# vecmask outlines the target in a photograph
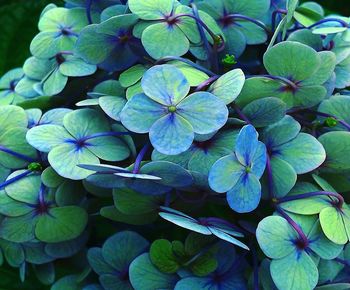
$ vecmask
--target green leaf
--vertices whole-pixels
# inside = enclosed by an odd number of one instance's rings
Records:
[[[88,220],[88,216],[85,210],[79,207],[73,206],[68,206],[66,207],[61,207],[53,208],[49,210],[49,214],[44,215],[40,217],[36,226],[35,233],[37,238],[42,241],[49,243],[54,243],[66,241],[71,240],[77,237],[82,233],[86,226]]]
[[[173,252],[172,245],[172,243],[167,240],[163,239],[160,239],[153,242],[150,249],[150,258],[152,262],[161,272],[166,273],[173,274],[171,273],[176,273],[180,267],[180,265],[177,258]]]
[[[295,10],[294,15],[293,15],[296,20],[304,26],[306,27],[310,26],[315,23],[322,19],[322,15],[321,15],[314,11],[309,8],[300,6]]]
[[[191,271],[192,271],[194,275],[201,277],[207,276],[209,274],[213,272],[217,269],[218,265],[218,262],[209,251],[206,253],[200,256],[190,265]]]

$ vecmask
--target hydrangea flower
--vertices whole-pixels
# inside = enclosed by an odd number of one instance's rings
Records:
[[[46,124],[34,127],[30,129],[27,135],[27,139],[29,143],[40,151],[48,153],[48,159],[52,167],[62,176],[67,178],[79,180],[85,178],[93,172],[76,166],[81,163],[100,164],[99,158],[110,161],[118,161],[123,160],[129,156],[130,151],[126,143],[116,136],[123,135],[116,132],[112,132],[106,119],[99,113],[91,109],[82,109],[66,114],[63,119],[63,126],[50,124]]]
[[[83,29],[80,34],[76,46],[76,53],[88,63],[96,65],[108,71],[117,71],[125,69],[133,65],[139,58],[139,52],[143,53],[138,41],[132,34],[132,27],[138,22],[138,17],[133,14],[126,14],[124,15],[117,15],[99,24],[90,25]]]
[[[60,52],[65,51],[72,51],[77,40],[79,33],[84,27],[88,25],[88,21],[86,16],[85,9],[77,8],[69,9],[60,7],[50,9],[43,14],[38,25],[40,32],[33,40],[30,48],[32,53],[35,57],[48,59],[53,57]]]
[[[236,141],[234,153],[221,158],[214,163],[209,173],[209,185],[215,192],[223,193],[227,192],[227,200],[230,207],[237,212],[249,212],[255,209],[259,204],[261,196],[261,186],[259,180],[263,174],[266,163],[266,148],[264,144],[258,140],[258,134],[253,126],[247,125],[241,129]]]
[[[170,65],[156,66],[147,71],[142,79],[142,88],[145,94],[140,94],[135,96],[130,99],[120,114],[122,124],[129,130],[138,133],[145,133],[149,132],[150,139],[154,148],[161,153],[171,155],[175,155],[185,151],[190,147],[194,139],[194,133],[201,134],[209,134],[221,128],[227,122],[228,112],[225,103],[210,93],[204,92],[199,92],[187,95],[190,89],[190,85],[184,75],[176,68]]]
[[[18,68],[10,71],[1,77],[0,82],[0,104],[3,105],[9,105],[18,103],[24,100],[24,97],[19,94],[15,91],[16,86],[23,76],[24,75],[23,70],[22,68]]]

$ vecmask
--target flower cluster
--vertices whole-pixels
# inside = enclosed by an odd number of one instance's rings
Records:
[[[31,55],[21,68],[15,68],[0,78],[0,281],[2,269],[12,274],[17,267],[24,289],[37,289],[68,290],[241,289],[285,290],[350,289],[350,200],[345,193],[350,192],[350,91],[350,19],[337,15],[326,15],[322,7],[314,2],[301,3],[297,0],[194,0],[66,0],[63,8],[50,3],[42,13],[38,25],[39,31],[30,44]],[[12,283],[0,282],[0,288],[12,289]]]

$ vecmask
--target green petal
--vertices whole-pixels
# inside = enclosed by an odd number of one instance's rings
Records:
[[[158,65],[160,66],[155,66],[148,70],[144,75],[142,79],[142,88],[146,95],[153,100],[163,105],[176,105],[182,100],[186,97],[190,89],[190,85],[185,76],[179,69],[171,65]]]
[[[293,97],[294,99],[294,105],[300,105],[306,107],[311,107],[317,105],[326,97],[327,93],[327,91],[325,87],[318,85],[314,85],[316,86],[308,86],[300,87],[294,95]]]
[[[43,85],[43,91],[45,95],[51,96],[55,95],[59,93],[63,90],[66,85],[68,81],[68,77],[63,75],[59,70],[60,69],[55,69],[50,73],[48,78],[44,80]]]
[[[49,152],[48,159],[51,165],[56,172],[63,177],[75,180],[81,180],[92,174],[92,172],[84,169],[77,166],[79,164],[99,164],[99,159],[91,152],[88,149],[84,148],[77,149],[76,145],[67,143],[56,147]]]
[[[37,221],[37,219],[32,212],[27,214],[19,217],[8,217],[3,220],[1,224],[0,231],[0,237],[7,240],[12,242],[19,243],[28,242],[35,239],[34,230],[35,225]]]
[[[141,40],[144,47],[148,54],[155,59],[159,59],[166,56],[181,56],[188,52],[190,45],[189,41],[185,35],[177,25],[170,26],[166,23],[157,23],[159,24],[154,24],[148,27],[143,31]]]
[[[177,113],[185,119],[191,124],[193,128],[195,133],[200,134],[208,134],[214,132],[224,126],[227,120],[228,116],[228,111],[226,105],[216,97],[210,93],[204,92],[198,92],[190,95],[182,101],[181,101],[177,107]]]
[[[334,53],[330,51],[321,51],[323,52],[319,52],[319,55],[321,60],[321,64],[316,73],[310,78],[303,82],[304,85],[317,85],[324,84],[332,75],[334,71],[336,64],[336,57]]]
[[[80,58],[72,57],[67,57],[65,62],[64,62],[60,65],[59,70],[63,75],[71,77],[77,77],[90,75],[96,72],[97,68],[95,65],[92,65],[87,63],[81,59]]]
[[[210,92],[225,102],[226,105],[232,102],[237,98],[241,91],[243,87],[245,80],[245,76],[242,70],[236,69],[228,72],[222,76],[210,86],[209,91]]]
[[[59,207],[50,209],[48,214],[39,217],[35,230],[35,234],[38,239],[45,242],[50,243],[54,243],[66,241],[71,240],[77,237],[82,233],[86,226],[88,220],[88,216],[85,210],[79,207],[73,206],[68,206],[66,207]]]
[[[169,155],[175,155],[183,152],[187,150],[191,145],[194,139],[194,135],[193,128],[190,123],[186,121],[183,117],[175,113],[176,114],[168,114],[157,121],[153,124],[150,130],[149,136],[152,144],[155,149],[161,153]]]
[[[293,78],[293,80],[300,81],[304,80],[312,76],[316,72],[319,67],[320,63],[320,57],[317,52],[313,49],[303,44],[295,42],[286,41],[276,45],[266,52],[264,56],[264,64],[266,68],[271,75],[275,75],[284,77],[289,78]]]
[[[15,106],[10,105],[6,106],[1,106],[0,109],[0,135],[2,134],[9,129],[16,127],[23,127],[23,128],[27,127],[28,120],[25,112],[22,108]]]
[[[348,228],[350,223],[349,218],[339,212],[336,208],[332,207],[327,207],[321,211],[319,216],[322,229],[327,238],[333,242],[337,244],[343,245],[349,241],[349,234],[346,228],[346,223]]]
[[[271,274],[274,282],[279,289],[300,290],[307,290],[314,289],[317,284],[318,278],[318,272],[317,268],[315,264],[309,255],[307,255],[305,251],[294,251],[287,256],[281,259],[272,261],[270,267]]]
[[[146,67],[140,64],[136,64],[138,65],[133,66],[122,73],[121,74],[119,78],[120,84],[125,88],[129,87],[137,83],[142,77],[146,71]]]
[[[259,224],[257,228],[256,233],[257,239],[261,249],[267,256],[273,259],[280,259],[285,257],[293,253],[295,246],[293,241],[298,238],[298,235],[284,218],[277,216],[270,216],[263,219]]]

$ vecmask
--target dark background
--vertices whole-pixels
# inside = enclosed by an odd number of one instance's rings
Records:
[[[63,4],[63,0],[0,0],[0,72],[0,76],[10,69],[15,67],[22,66],[23,62],[29,55],[29,45],[32,39],[37,32],[37,23],[41,10],[49,3]],[[318,0],[318,2],[326,8],[328,13],[337,12],[345,16],[350,16],[350,0]]]

